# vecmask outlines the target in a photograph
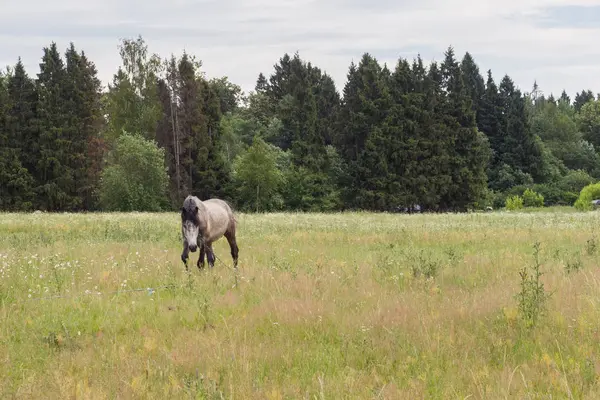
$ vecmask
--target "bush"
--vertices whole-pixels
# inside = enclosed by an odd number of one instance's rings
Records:
[[[582,170],[573,170],[563,177],[561,179],[558,184],[563,191],[568,192],[578,193],[586,186],[594,183],[594,179],[586,172]]]
[[[506,209],[511,210],[515,210],[524,208],[523,207],[523,200],[520,196],[516,195],[515,196],[511,196],[506,199],[505,205]]]
[[[588,211],[593,209],[591,202],[592,200],[600,198],[600,183],[594,183],[596,184],[591,184],[584,187],[581,191],[579,197],[576,201],[574,205],[575,208],[580,211]]]
[[[544,205],[544,197],[541,195],[530,189],[526,189],[523,194],[523,205],[526,207],[543,207]]]
[[[518,185],[511,188],[504,192],[504,196],[499,197],[494,201],[502,204],[497,204],[497,208],[505,204],[505,198],[517,195],[523,197],[525,207],[541,206],[538,199],[537,205],[528,205],[524,194],[528,189],[542,197],[544,206],[563,205],[573,205],[578,196],[578,193],[584,185],[575,190],[572,189],[576,184],[566,184],[562,181],[554,183],[537,184],[525,186],[526,185]],[[572,178],[568,174],[565,178]]]
[[[114,150],[109,154],[108,162],[102,173],[100,185],[100,206],[107,211],[160,211],[168,205],[167,195],[168,177],[165,165],[165,158],[164,149],[158,147],[155,142],[146,140],[142,136],[123,133],[117,140]]]

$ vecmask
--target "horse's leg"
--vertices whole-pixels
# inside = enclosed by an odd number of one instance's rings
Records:
[[[213,268],[214,266],[215,260],[215,256],[214,251],[212,247],[212,242],[206,244],[206,252],[208,263],[210,268]]]
[[[188,259],[189,251],[187,242],[184,238],[183,243],[183,252],[182,250],[181,258],[185,266],[187,272],[188,270],[187,261]]]
[[[233,232],[227,231],[229,232],[226,232],[224,236],[225,236],[229,244],[231,250],[231,254],[234,264],[234,268],[237,269],[238,259],[239,249],[237,245],[236,240],[235,233]]]
[[[204,269],[205,265],[205,246],[201,243],[199,244],[200,252],[199,257],[197,263],[197,267],[200,269]]]

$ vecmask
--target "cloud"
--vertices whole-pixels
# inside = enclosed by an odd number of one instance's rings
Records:
[[[524,90],[529,90],[535,79],[545,92],[559,94],[564,88],[572,96],[583,89],[600,90],[600,50],[596,45],[600,23],[600,2],[596,0],[508,0],[504,1],[438,0],[409,1],[375,0],[182,0],[167,2],[155,0],[119,0],[57,1],[25,0],[4,5],[0,17],[0,64],[13,64],[20,55],[30,74],[37,74],[43,47],[54,41],[64,50],[72,40],[78,49],[83,49],[96,64],[103,83],[109,83],[120,62],[118,47],[120,38],[142,35],[151,50],[167,58],[171,53],[180,54],[184,49],[201,59],[207,76],[227,76],[246,90],[253,88],[259,72],[270,74],[274,65],[283,54],[299,51],[301,56],[331,74],[341,92],[350,62],[360,60],[362,53],[368,52],[392,68],[400,55],[411,60],[419,53],[425,61],[442,61],[447,46],[452,45],[460,58],[467,50],[473,55],[483,75],[490,68],[497,81],[506,73]]]

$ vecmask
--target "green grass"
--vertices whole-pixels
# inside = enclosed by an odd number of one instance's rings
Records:
[[[532,212],[505,212],[444,215],[393,215],[364,213],[239,215],[240,270],[236,279],[225,239],[214,245],[219,260],[213,270],[199,271],[194,265],[199,253],[191,253],[189,276],[182,265],[178,214],[0,214],[0,398],[131,398],[150,399],[183,398],[331,399],[346,398],[432,399],[599,398],[598,376],[600,369],[600,283],[599,214],[549,209]],[[534,266],[534,244],[539,241],[541,280],[549,297],[538,323],[529,328],[519,313],[520,270]]]

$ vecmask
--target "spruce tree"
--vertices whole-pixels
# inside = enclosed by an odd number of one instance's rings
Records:
[[[37,111],[38,97],[34,81],[27,74],[20,58],[19,58],[12,72],[5,80],[7,97],[6,102],[5,128],[9,141],[7,145],[12,148],[16,149],[20,163],[27,171],[28,174],[33,178],[32,185],[35,185],[35,178],[39,178],[37,165],[40,153],[39,132],[39,121]]]
[[[384,166],[385,142],[385,134],[382,130],[392,103],[388,85],[390,81],[384,75],[383,71],[376,59],[369,54],[365,52],[358,66],[351,64],[348,74],[348,79],[344,89],[343,105],[340,111],[340,131],[338,139],[339,150],[347,165],[347,178],[345,182],[343,194],[347,203],[352,207],[371,208],[381,208],[383,203],[380,199],[384,184],[380,183],[383,175],[387,172]]]
[[[413,84],[410,64],[404,59],[399,59],[390,78],[390,92],[392,104],[384,125],[385,140],[381,140],[381,149],[385,149],[386,162],[385,166],[387,170],[385,186],[387,208],[392,209],[398,207],[410,207],[418,203],[417,190],[417,184],[418,164],[422,157],[421,144],[417,127],[419,123],[417,112],[419,110],[418,95],[412,91]]]
[[[101,84],[97,76],[97,71],[95,65],[86,56],[84,52],[79,53],[72,42],[65,54],[66,66],[66,72],[62,103],[65,107],[65,113],[66,123],[64,129],[65,135],[70,138],[70,149],[67,159],[69,167],[73,170],[74,188],[72,195],[81,199],[81,205],[83,209],[92,209],[95,205],[97,200],[95,196],[99,183],[104,148],[103,141],[99,134],[103,128],[102,111],[100,102],[101,94]]]
[[[80,147],[83,153],[83,158],[78,165],[80,178],[78,192],[83,201],[83,208],[87,210],[94,209],[98,203],[97,192],[99,187],[104,155],[107,149],[106,143],[102,135],[106,125],[103,115],[101,100],[102,96],[102,85],[97,75],[98,71],[95,65],[82,50],[79,57],[79,78],[77,85],[81,102],[77,108],[78,112],[78,124],[80,137]]]
[[[38,110],[40,121],[40,155],[37,166],[39,173],[39,185],[36,191],[43,199],[42,207],[50,211],[67,210],[75,210],[81,206],[81,199],[76,196],[76,182],[75,171],[72,165],[72,158],[71,147],[74,141],[73,135],[74,131],[65,100],[67,96],[67,76],[64,62],[60,55],[54,42],[49,47],[45,48],[37,80],[37,85],[39,96]]]
[[[453,48],[449,47],[445,54],[445,59],[441,66],[443,86],[446,93],[445,105],[445,126],[450,146],[450,166],[452,181],[445,196],[442,200],[442,205],[454,210],[464,210],[475,205],[482,197],[487,184],[485,169],[487,163],[485,145],[480,136],[477,129],[471,98],[464,83],[462,72],[458,63],[455,59]]]
[[[29,210],[32,206],[33,194],[32,189],[34,182],[32,177],[27,169],[22,165],[23,151],[26,150],[19,142],[19,137],[14,135],[16,132],[9,125],[11,110],[11,99],[9,89],[9,82],[14,75],[8,77],[0,72],[0,211],[12,211]],[[22,66],[19,59],[18,65]]]
[[[460,66],[466,90],[472,102],[472,109],[476,116],[477,121],[479,122],[479,116],[485,90],[485,85],[484,80],[480,73],[479,68],[475,62],[475,61],[469,52],[466,52],[463,58]]]
[[[202,199],[213,197],[225,197],[229,180],[229,170],[223,158],[223,153],[219,146],[220,99],[205,79],[200,74],[199,68],[201,64],[188,54],[184,53],[178,63],[177,86],[178,90],[177,111],[178,145],[180,149],[181,192],[186,195],[192,193]]]
[[[575,99],[573,105],[575,109],[576,112],[579,112],[584,105],[589,102],[594,100],[595,98],[592,91],[590,90],[582,90],[581,92],[576,93]]]
[[[413,64],[413,84],[417,89],[413,95],[414,99],[410,114],[416,123],[414,129],[419,145],[414,175],[415,179],[413,192],[418,202],[424,210],[444,210],[448,205],[443,203],[443,199],[452,184],[452,172],[450,167],[452,147],[451,136],[447,134],[445,123],[445,96],[443,88],[443,74],[437,62],[431,62],[428,72],[424,70],[422,61],[419,57]]]
[[[563,90],[560,97],[559,101],[564,103],[565,104],[570,106],[571,104],[571,100],[569,96],[567,94],[565,90]]]
[[[541,176],[542,156],[542,152],[539,141],[531,131],[529,121],[526,114],[525,100],[520,91],[514,87],[514,81],[506,74],[499,85],[499,93],[502,104],[503,119],[502,124],[504,128],[503,140],[499,152],[501,161],[515,170],[528,174],[535,180]]]

